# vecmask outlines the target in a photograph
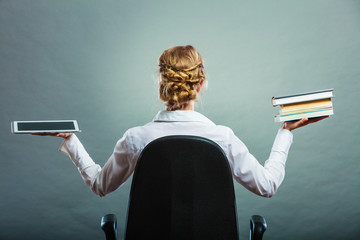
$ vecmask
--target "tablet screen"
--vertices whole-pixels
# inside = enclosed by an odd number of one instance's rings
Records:
[[[72,132],[80,132],[78,124],[76,120],[49,120],[47,121],[13,121],[11,124],[11,129],[12,133],[17,134],[21,134],[21,133],[25,134],[40,133],[51,133]]]
[[[75,130],[75,127],[74,122],[18,122],[17,126],[19,131],[40,131],[45,130],[43,131],[60,130]]]

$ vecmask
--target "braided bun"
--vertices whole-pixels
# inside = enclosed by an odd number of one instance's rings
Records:
[[[193,46],[187,45],[189,46],[177,46],[164,51],[164,53],[160,56],[159,61],[160,82],[159,87],[160,99],[166,103],[168,110],[175,110],[180,109],[187,105],[191,101],[197,99],[197,85],[206,79],[204,71],[203,62],[201,55],[196,50]]]

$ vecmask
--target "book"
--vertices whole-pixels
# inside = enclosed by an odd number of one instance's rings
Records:
[[[324,109],[329,109],[333,107],[332,103],[331,98],[327,98],[327,99],[314,100],[310,101],[281,105],[280,107],[279,114],[290,114],[302,112],[307,111],[312,111]]]
[[[272,102],[273,106],[275,106],[293,103],[303,102],[307,101],[320,99],[331,98],[333,97],[333,89],[325,89],[327,90],[322,90],[310,92],[302,93],[291,95],[274,97],[272,98]]]
[[[323,90],[310,92],[291,95],[276,97],[272,97],[272,103],[274,107],[278,106],[280,107],[279,112],[274,118],[275,122],[291,121],[305,118],[309,118],[325,116],[334,115],[332,100],[333,96],[333,89]]]
[[[333,109],[323,109],[325,110],[312,111],[308,112],[291,114],[285,115],[276,115],[275,118],[275,122],[281,122],[288,121],[299,120],[305,118],[311,118],[316,117],[329,116],[334,114]]]

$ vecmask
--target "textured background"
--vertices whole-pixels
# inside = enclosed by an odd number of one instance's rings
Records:
[[[105,239],[99,225],[101,216],[110,212],[117,213],[121,240],[124,229],[130,181],[120,189],[103,198],[96,196],[87,188],[71,161],[64,155],[57,151],[62,139],[24,135],[11,135],[9,122],[16,120],[78,119],[82,131],[78,136],[96,163],[103,165],[110,155],[116,142],[128,128],[148,122],[164,105],[158,100],[156,81],[157,60],[163,50],[175,45],[193,44],[204,57],[209,81],[208,88],[196,108],[216,123],[230,126],[262,164],[266,161],[279,124],[273,122],[273,117],[278,109],[271,106],[271,96],[331,88],[335,89],[334,107],[335,115],[329,119],[294,132],[294,139],[286,169],[286,177],[277,194],[270,199],[258,197],[236,184],[238,210],[241,239],[248,239],[249,216],[256,213],[265,216],[269,225],[265,239],[360,239],[360,233],[360,165],[359,117],[360,87],[360,2],[348,0],[264,1],[114,1],[76,0],[72,1],[24,0],[0,0],[0,239]]]

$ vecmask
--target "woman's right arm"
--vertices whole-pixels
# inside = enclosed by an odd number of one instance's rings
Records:
[[[283,180],[285,175],[285,165],[290,147],[292,143],[293,137],[290,131],[280,128],[275,139],[270,155],[270,156],[263,166],[258,161],[249,151],[243,142],[239,139],[231,132],[230,137],[229,155],[235,180],[238,182],[250,191],[262,197],[272,197],[276,192]]]
[[[277,134],[272,147],[270,155],[263,167],[248,150],[246,146],[232,133],[230,138],[231,146],[229,147],[232,160],[234,178],[247,189],[256,194],[265,197],[270,197],[274,195],[281,184],[285,176],[285,166],[289,150],[293,140],[292,130],[308,125],[329,117],[327,116],[323,117],[308,119],[302,119],[297,121],[287,122],[283,123]]]

